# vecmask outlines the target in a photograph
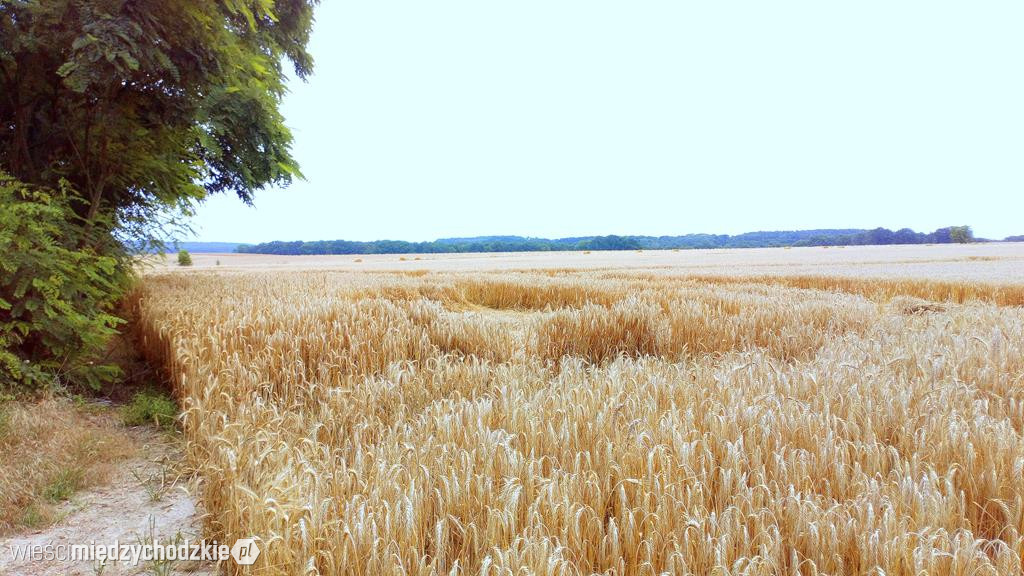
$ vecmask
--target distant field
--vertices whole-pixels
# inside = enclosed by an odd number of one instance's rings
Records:
[[[135,296],[141,339],[148,355],[171,374],[184,408],[189,457],[201,474],[208,535],[223,542],[254,535],[264,542],[254,574],[888,574],[1021,574],[1024,547],[1024,284],[1020,280],[1024,244],[1011,245],[621,253],[409,256],[295,258],[197,255],[192,273],[150,271]]]
[[[326,269],[379,271],[394,270],[474,271],[487,270],[634,268],[672,274],[729,275],[813,275],[875,277],[892,277],[1018,283],[1024,283],[1024,243],[993,243],[964,245],[929,245],[745,249],[660,251],[516,253],[409,255],[283,256],[243,254],[193,254],[196,270],[219,266],[234,269]],[[173,257],[168,257],[164,264],[156,266],[156,271],[175,268]]]

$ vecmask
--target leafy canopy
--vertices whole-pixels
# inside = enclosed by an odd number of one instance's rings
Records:
[[[123,291],[127,279],[116,258],[97,253],[90,242],[82,242],[77,234],[98,233],[96,228],[76,227],[70,235],[67,220],[74,217],[67,189],[47,190],[25,185],[0,172],[0,272],[0,393],[12,382],[31,387],[46,385],[55,379],[85,383],[94,387],[118,375],[116,367],[97,362],[95,354],[102,349],[121,321],[109,312]]]
[[[163,247],[163,230],[209,194],[227,191],[250,203],[255,191],[270,184],[287,184],[300,173],[289,151],[292,139],[278,108],[285,89],[285,64],[290,63],[299,79],[311,72],[312,60],[306,50],[315,0],[0,0],[0,391],[11,383],[32,386],[63,379],[95,385],[116,378],[116,370],[98,357],[121,321],[110,312],[129,285],[130,261],[124,245]]]
[[[186,209],[212,192],[231,192],[250,203],[255,190],[270,184],[286,184],[300,173],[290,153],[291,136],[277,107],[285,91],[284,61],[290,62],[300,79],[311,72],[312,59],[305,49],[312,23],[313,0],[0,0],[0,166],[23,182],[54,187],[64,178],[83,200],[74,207],[79,215],[93,222],[101,213],[116,214],[120,231],[141,232],[165,209]]]

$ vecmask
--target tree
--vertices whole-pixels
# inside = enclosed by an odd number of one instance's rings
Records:
[[[191,256],[187,250],[182,249],[178,251],[177,260],[179,266],[192,266],[192,261]]]
[[[894,233],[894,242],[898,244],[914,244],[919,242],[918,234],[909,228],[902,228]]]
[[[951,242],[956,243],[969,243],[973,241],[973,232],[969,226],[954,226],[949,228],[949,233]]]
[[[0,0],[0,170],[9,173],[0,180],[0,365],[0,381],[35,382],[63,374],[93,385],[116,374],[114,368],[91,361],[120,321],[109,313],[126,287],[130,268],[126,244],[138,248],[163,247],[164,230],[210,194],[229,191],[248,203],[256,190],[271,184],[285,185],[300,174],[290,151],[292,138],[278,109],[285,90],[285,63],[290,62],[297,77],[306,78],[313,62],[305,47],[312,25],[313,0]]]
[[[97,387],[104,381],[117,376],[118,369],[95,358],[121,321],[108,312],[118,298],[125,279],[115,258],[98,254],[92,247],[80,248],[80,238],[68,232],[67,220],[74,217],[67,187],[51,190],[28,186],[0,172],[0,272],[0,393],[10,383],[33,387],[55,381],[74,381]],[[87,228],[74,228],[79,233],[90,233]]]
[[[952,243],[951,228],[946,227],[937,229],[928,235],[929,242],[938,243]]]
[[[313,0],[48,0],[43,2],[0,0],[0,165],[22,182],[54,188],[64,178],[81,198],[73,208],[92,227],[111,214],[114,229],[130,239],[148,238],[161,213],[189,209],[210,193],[231,192],[250,203],[255,191],[269,184],[286,184],[300,173],[290,153],[291,136],[277,107],[285,90],[283,59],[291,62],[299,79],[311,72],[312,60],[305,47],[311,29]]]

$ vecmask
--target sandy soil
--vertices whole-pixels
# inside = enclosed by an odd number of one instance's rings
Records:
[[[993,282],[1024,283],[1024,243],[988,243],[965,245],[919,245],[742,249],[658,251],[486,253],[403,255],[276,256],[247,254],[193,254],[194,267],[188,268],[177,267],[173,254],[148,266],[149,272],[221,270],[254,270],[323,269],[379,271],[392,270],[472,271],[538,269],[632,269],[668,274],[693,275],[835,275],[861,277],[906,277]]]
[[[170,572],[162,572],[159,566],[143,563],[135,567],[112,563],[102,570],[88,562],[73,563],[58,561],[14,560],[11,548],[34,545],[107,544],[133,544],[158,538],[162,542],[172,542],[178,537],[195,541],[200,538],[200,515],[192,495],[194,487],[176,471],[182,457],[180,449],[174,442],[154,431],[140,428],[133,432],[139,444],[138,457],[125,463],[109,484],[100,488],[78,493],[65,506],[65,517],[54,526],[34,533],[0,540],[0,574],[18,576],[96,575],[187,574],[207,576],[217,573],[213,565],[179,561],[168,565]]]

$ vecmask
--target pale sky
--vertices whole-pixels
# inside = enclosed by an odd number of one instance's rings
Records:
[[[440,2],[326,0],[319,8],[311,48],[317,67],[307,83],[293,81],[282,111],[295,136],[294,153],[308,180],[257,193],[253,209],[227,194],[209,199],[193,221],[198,239],[208,241],[431,239],[442,237],[505,234],[547,237],[614,234],[667,235],[823,228],[910,227],[922,232],[949,225],[970,224],[978,236],[997,238],[1024,231],[1024,1],[764,1],[444,0]]]

